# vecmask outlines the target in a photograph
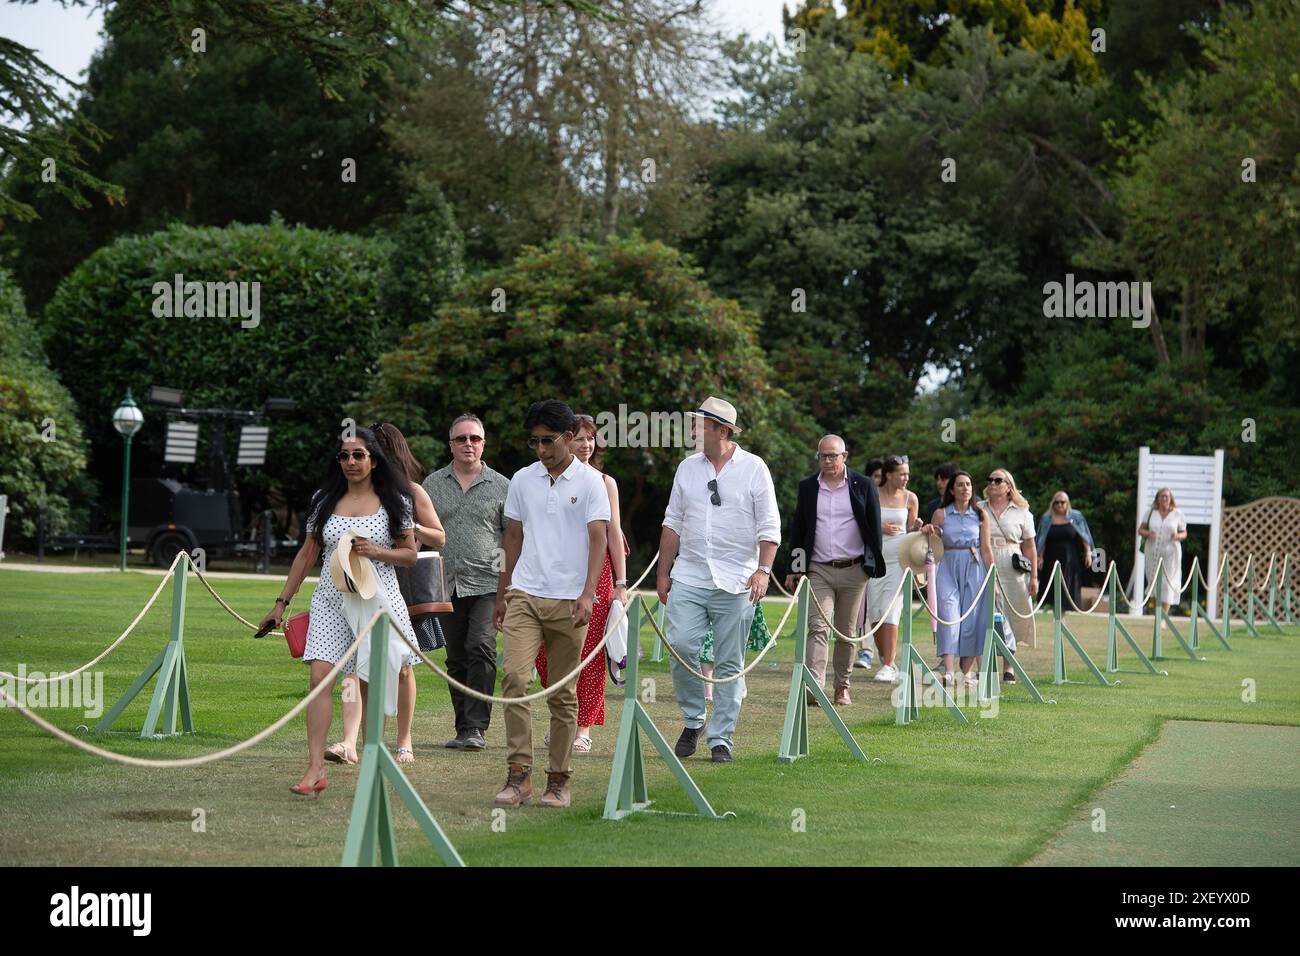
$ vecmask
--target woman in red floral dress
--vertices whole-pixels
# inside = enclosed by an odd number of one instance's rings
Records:
[[[611,601],[618,600],[626,606],[626,543],[621,531],[618,488],[611,476],[602,475],[610,501],[611,516],[607,526],[607,546],[604,563],[596,589],[596,596],[581,656],[584,660],[604,635]],[[587,753],[592,749],[591,727],[604,724],[604,698],[606,675],[605,654],[599,654],[581,672],[577,685],[578,704],[577,733],[573,747],[575,753]],[[596,424],[590,415],[576,415],[575,435],[570,446],[572,452],[580,461],[600,471],[602,454],[598,446]],[[548,685],[547,657],[543,646],[534,662],[544,688]]]

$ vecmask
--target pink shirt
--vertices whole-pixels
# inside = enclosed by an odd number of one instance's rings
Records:
[[[847,472],[838,487],[832,488],[826,482],[823,475],[818,475],[818,486],[817,513],[812,560],[821,563],[862,557],[864,553],[864,542],[852,510]]]

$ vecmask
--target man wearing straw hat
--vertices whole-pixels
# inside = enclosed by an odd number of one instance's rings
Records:
[[[875,483],[867,476],[846,467],[847,451],[842,437],[828,434],[819,441],[817,456],[819,472],[800,481],[796,507],[791,526],[791,574],[787,575],[786,588],[793,591],[799,575],[808,574],[814,599],[821,611],[814,608],[809,615],[806,657],[809,670],[824,687],[828,652],[829,620],[840,633],[850,633],[869,578],[885,577],[879,498]],[[833,655],[834,705],[850,705],[849,687],[856,645],[836,638]]]
[[[743,670],[744,651],[757,604],[767,592],[772,565],[780,538],[780,521],[771,474],[763,459],[738,447],[733,437],[741,431],[733,404],[710,396],[691,414],[693,438],[702,450],[688,457],[678,466],[663,523],[657,577],[658,598],[666,607],[666,639],[685,660],[697,662],[708,624],[714,626],[715,678],[721,680]],[[679,758],[692,755],[705,724],[706,706],[703,682],[673,658],[671,670],[676,698],[686,725],[674,749]],[[741,689],[737,680],[716,685],[713,714],[707,733],[713,762],[732,761],[733,735],[741,707]]]

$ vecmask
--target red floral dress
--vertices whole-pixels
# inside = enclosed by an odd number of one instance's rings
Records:
[[[580,673],[577,686],[578,706],[577,726],[582,727],[603,726],[605,713],[604,691],[607,671],[604,652],[596,656]],[[610,556],[607,551],[596,589],[596,600],[594,604],[580,659],[585,659],[604,635],[613,589],[612,566]],[[544,645],[536,656],[535,665],[544,688],[548,686],[547,659]]]

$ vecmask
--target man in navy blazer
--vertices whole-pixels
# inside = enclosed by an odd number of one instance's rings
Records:
[[[800,482],[789,538],[791,546],[787,587],[792,591],[800,573],[809,575],[813,597],[823,612],[812,609],[809,618],[806,657],[807,666],[823,687],[828,655],[828,618],[842,634],[851,634],[869,577],[885,577],[878,493],[874,482],[867,476],[847,468],[847,450],[841,437],[829,434],[819,442],[817,456],[819,471]],[[835,705],[850,705],[849,686],[856,645],[837,640],[833,656]]]

